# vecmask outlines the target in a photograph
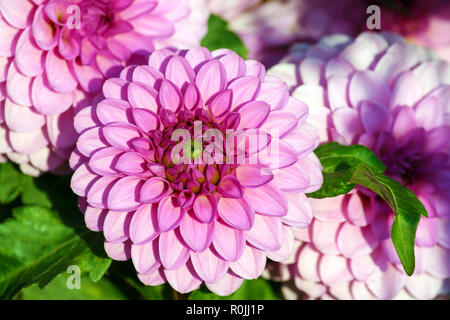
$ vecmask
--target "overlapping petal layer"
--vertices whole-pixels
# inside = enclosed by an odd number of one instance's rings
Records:
[[[416,271],[410,278],[405,274],[390,237],[390,230],[393,220],[393,212],[378,196],[361,188],[340,197],[311,201],[314,219],[308,230],[295,232],[297,252],[290,263],[273,266],[273,276],[291,282],[284,288],[292,293],[292,284],[312,298],[361,299],[378,299],[406,298],[431,299],[448,289],[445,284],[450,277],[449,217],[450,211],[450,139],[450,65],[426,49],[410,44],[392,34],[363,33],[354,40],[345,36],[329,36],[313,46],[296,46],[285,61],[271,69],[270,74],[279,75],[289,82],[294,96],[310,107],[310,120],[319,129],[322,141],[337,141],[344,144],[362,144],[374,151],[387,166],[387,174],[410,188],[426,207],[429,217],[420,220],[416,238]]]
[[[19,164],[24,173],[35,175],[47,171],[60,172],[74,146],[76,135],[73,125],[73,117],[77,110],[91,103],[106,78],[118,75],[123,66],[144,61],[155,48],[174,46],[181,48],[197,45],[206,32],[208,13],[203,0],[95,0],[46,0],[42,1],[20,0],[6,0],[0,2],[0,153],[3,160],[7,158]]]

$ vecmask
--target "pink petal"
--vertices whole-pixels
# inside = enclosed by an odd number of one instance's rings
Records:
[[[287,200],[283,193],[275,186],[269,183],[264,185],[257,188],[248,188],[244,190],[244,197],[249,204],[256,212],[264,215],[281,217],[287,215],[288,207]]]
[[[241,256],[244,250],[245,242],[244,231],[232,228],[218,220],[215,224],[214,232],[213,237],[213,243],[214,247],[221,257],[228,261],[234,261],[238,260]]]
[[[255,279],[259,277],[263,273],[266,263],[266,257],[263,251],[253,248],[247,245],[245,248],[243,253],[239,260],[230,263],[231,270],[239,276],[245,279]]]
[[[32,40],[30,29],[28,28],[23,31],[17,43],[14,61],[17,67],[20,72],[27,76],[36,76],[42,73],[43,69],[43,55],[44,51],[40,50],[34,43],[33,38]]]
[[[109,211],[106,216],[104,222],[103,231],[105,238],[108,242],[115,243],[120,243],[128,239],[129,230],[129,226],[132,216],[132,212],[123,212]]]
[[[312,229],[311,234],[312,232],[313,237],[312,241],[315,247],[321,252],[327,254],[338,254],[340,253],[337,246],[336,242],[337,238],[337,232],[341,224],[337,222],[323,222],[319,220],[314,220],[312,225]]]
[[[189,258],[190,250],[185,246],[183,241],[177,230],[170,230],[170,231],[162,233],[159,238],[159,249],[160,259],[163,266],[168,270],[175,270],[179,268],[184,265]]]
[[[47,115],[51,115],[61,113],[68,109],[72,105],[74,101],[74,96],[72,92],[63,93],[59,93],[51,90],[49,86],[48,81],[41,76],[35,78],[32,86],[31,95],[32,100],[35,107],[40,113]]]
[[[193,82],[195,78],[195,73],[188,61],[184,58],[180,56],[174,56],[168,61],[165,73],[165,77],[173,83],[179,88],[183,88],[185,84]]]
[[[131,111],[131,107],[126,101],[114,99],[105,99],[97,104],[96,111],[97,116],[101,123],[106,125],[113,122],[130,122],[131,117],[130,115]]]
[[[157,237],[160,233],[158,228],[157,219],[157,204],[142,204],[135,212],[132,219],[130,223],[130,238],[134,244],[139,245],[151,241]]]
[[[236,176],[242,186],[248,187],[252,188],[261,186],[266,184],[272,180],[273,176],[270,170],[259,165],[248,165],[242,164],[244,165],[239,165],[236,169]]]
[[[172,287],[177,291],[184,294],[190,292],[199,288],[202,282],[194,272],[190,270],[188,266],[185,264],[179,268],[173,271],[167,270],[164,271],[167,280]]]
[[[321,257],[320,253],[316,250],[310,245],[308,244],[299,250],[296,266],[298,272],[302,279],[310,281],[319,282],[320,280],[318,267],[319,265],[319,258]]]
[[[106,141],[112,146],[125,151],[129,150],[131,146],[131,140],[141,137],[141,135],[135,126],[131,125],[127,123],[113,123],[115,124],[110,124],[102,128],[102,132],[104,136]]]
[[[347,261],[344,257],[335,255],[324,255],[321,259],[319,265],[319,274],[322,281],[324,283],[327,285],[335,285],[345,283],[346,281],[350,281],[353,277],[347,265]]]
[[[197,74],[196,81],[197,86],[199,90],[204,101],[208,102],[209,99],[214,95],[224,90],[226,82],[226,73],[225,69],[221,63],[215,59],[204,64],[199,70]]]
[[[177,206],[176,201],[176,197],[167,196],[160,200],[157,212],[158,224],[160,231],[163,232],[171,230],[177,227],[184,218],[185,211],[181,207]]]
[[[287,225],[296,227],[300,228],[304,228],[308,227],[311,222],[313,218],[313,212],[310,205],[308,200],[304,194],[288,194],[286,196],[288,203],[288,211],[286,215],[282,219],[283,223],[287,224]]]
[[[132,110],[132,114],[135,122],[138,128],[142,131],[146,133],[150,132],[152,130],[156,130],[159,128],[160,124],[159,117],[153,112],[149,110],[145,109],[133,108]]]
[[[370,227],[361,228],[350,223],[346,222],[341,227],[338,233],[337,238],[337,245],[340,251],[344,256],[348,258],[352,258],[363,255],[369,254],[378,244],[378,240],[373,234]]]
[[[232,90],[233,94],[233,102],[231,108],[232,110],[238,107],[244,103],[251,101],[256,97],[259,92],[260,88],[260,79],[255,76],[247,76],[239,78],[234,80],[229,84],[227,89]]]
[[[131,177],[124,177],[118,180],[112,187],[108,195],[107,201],[108,207],[113,210],[122,211],[126,211],[133,210],[139,207],[140,203],[138,201],[140,188],[142,184],[142,180],[139,178],[129,176]]]
[[[6,89],[8,97],[13,101],[18,104],[25,106],[32,106],[31,98],[32,78],[26,76],[21,74],[17,69],[14,63],[10,63],[8,70],[6,85]],[[36,83],[37,79],[33,82]]]
[[[201,221],[205,223],[209,223],[215,218],[217,210],[217,202],[216,198],[212,195],[208,194],[204,194],[197,197],[194,202],[193,206],[193,210],[197,218]]]
[[[5,19],[8,23],[17,28],[24,29],[30,22],[31,18],[31,14],[33,10],[34,6],[32,3],[27,0],[3,0],[0,4],[0,12]]]
[[[110,257],[115,260],[120,261],[125,261],[131,258],[131,243],[128,241],[121,243],[113,243],[105,242],[104,246],[105,250],[109,257]]]
[[[93,181],[97,176],[91,172],[87,165],[83,164],[77,168],[72,176],[71,181],[71,188],[74,192],[76,194],[81,197],[85,197],[87,195],[87,191],[89,187],[93,182]]]
[[[156,93],[154,89],[150,87],[143,84],[130,83],[128,89],[128,98],[131,105],[136,108],[140,108],[147,109],[156,113],[158,112],[158,104],[156,101]]]
[[[162,80],[158,95],[159,101],[162,107],[166,109],[171,111],[176,112],[180,106],[181,100],[181,94],[179,90],[174,84],[169,81],[164,79],[165,80]]]
[[[260,101],[250,101],[252,102],[245,103],[238,111],[240,115],[240,122],[238,128],[239,129],[259,128],[266,120],[268,116],[270,111],[270,107],[267,103]]]
[[[220,280],[224,276],[228,269],[228,262],[223,260],[215,254],[212,250],[208,248],[202,252],[193,252],[191,255],[191,261],[194,268],[199,277],[204,281],[208,283],[214,283]]]
[[[231,294],[237,290],[240,287],[244,280],[243,278],[239,277],[234,274],[230,272],[228,272],[218,281],[214,283],[208,283],[205,285],[209,288],[208,289],[217,294],[221,296],[226,296]]]
[[[45,124],[46,120],[44,116],[38,113],[31,107],[26,107],[16,104],[7,98],[4,104],[4,118],[7,125],[10,129],[19,132],[27,132],[34,131],[41,128]]]
[[[113,164],[118,158],[122,152],[115,148],[110,147],[104,148],[99,150],[94,153],[89,161],[89,166],[91,170],[100,175],[107,176],[113,175],[117,175],[118,172],[114,169]]]
[[[157,241],[151,241],[140,245],[133,244],[131,247],[131,257],[134,265],[137,272],[141,274],[150,274],[156,271],[160,266],[158,254],[158,245]]]
[[[77,87],[77,82],[74,77],[74,76],[69,68],[69,65],[67,61],[61,57],[54,50],[48,52],[46,57],[45,68],[49,86],[51,90],[60,93],[67,93],[72,91]]]
[[[218,200],[218,212],[221,218],[229,225],[240,230],[250,230],[253,224],[254,220],[254,211],[244,199],[223,198],[223,197]]]
[[[146,173],[147,167],[146,165],[147,163],[140,153],[134,152],[126,152],[116,159],[118,161],[114,163],[114,168],[118,171],[127,175],[140,176],[144,173]],[[143,202],[142,197],[143,190],[145,186],[145,183],[141,190],[141,196],[140,201]]]
[[[274,217],[264,216],[256,213],[254,223],[251,229],[245,233],[247,241],[254,246],[259,249],[266,251],[275,251],[281,248],[283,240],[283,232],[281,219]]]
[[[193,251],[198,252],[202,252],[211,245],[214,228],[214,223],[204,223],[200,221],[190,212],[183,216],[183,218],[180,224],[180,231],[181,235],[186,243]]]

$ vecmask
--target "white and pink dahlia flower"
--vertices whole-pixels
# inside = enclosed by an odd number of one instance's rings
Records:
[[[450,137],[450,65],[426,49],[407,43],[397,36],[385,34],[363,33],[354,40],[345,36],[327,36],[315,46],[301,45],[294,47],[286,61],[274,67],[270,73],[281,76],[291,84],[293,96],[309,105],[311,122],[319,129],[322,141],[335,141],[345,144],[362,144],[374,151],[387,167],[386,173],[412,190],[426,207],[429,217],[420,219],[415,242],[416,268],[411,278],[405,274],[390,237],[390,230],[393,220],[393,212],[379,197],[366,189],[357,188],[349,194],[327,199],[311,201],[314,219],[309,229],[295,231],[297,251],[289,263],[272,266],[273,277],[288,281],[285,288],[287,293],[296,287],[312,298],[361,299],[381,299],[404,298],[431,299],[448,289],[450,274],[450,165],[449,159]]]
[[[211,52],[201,46],[185,51],[157,50],[150,56],[148,64],[124,68],[118,78],[108,79],[103,86],[104,98],[76,114],[75,127],[80,136],[70,162],[75,172],[72,178],[72,189],[80,198],[80,207],[84,211],[86,223],[90,229],[104,232],[106,253],[115,260],[131,259],[142,282],[149,285],[158,285],[167,282],[177,291],[184,293],[197,289],[202,283],[218,295],[226,295],[235,291],[245,279],[255,279],[263,273],[267,258],[280,262],[292,254],[294,240],[291,227],[305,228],[313,217],[305,193],[320,189],[322,181],[321,166],[313,152],[319,141],[318,135],[313,127],[306,123],[308,112],[306,105],[290,96],[287,84],[276,77],[266,75],[264,67],[256,61],[245,61],[234,52],[224,49]],[[228,140],[230,132],[245,132],[245,140],[239,140],[240,134]],[[259,157],[264,151],[270,149],[270,157]],[[179,137],[185,143],[179,149]],[[220,140],[223,133],[227,140]],[[248,140],[251,135],[257,140]],[[226,150],[226,156],[220,150]]]
[[[159,47],[172,46],[181,48],[199,44],[200,40],[206,32],[208,13],[203,0],[18,0],[1,0],[0,5],[0,160],[9,159],[19,164],[24,173],[36,175],[44,171],[59,171],[68,158],[76,139],[76,133],[73,128],[74,108],[89,104],[92,97],[100,88],[105,78],[116,76],[123,66],[133,63],[145,61],[150,53]]]

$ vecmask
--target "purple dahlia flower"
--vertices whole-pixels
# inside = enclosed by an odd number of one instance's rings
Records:
[[[345,36],[327,36],[315,46],[297,45],[285,62],[274,67],[270,73],[281,76],[291,84],[293,96],[309,105],[311,122],[319,129],[322,141],[335,141],[345,144],[362,144],[374,151],[387,167],[387,174],[411,189],[426,207],[429,217],[420,219],[415,242],[416,268],[411,278],[405,274],[390,237],[390,230],[393,220],[393,212],[380,198],[366,189],[358,188],[349,194],[327,199],[312,201],[314,219],[309,229],[296,231],[297,251],[288,264],[281,264],[273,267],[274,276],[290,282],[285,287],[295,287],[306,293],[310,298],[365,299],[379,298],[384,299],[403,298],[431,299],[447,289],[450,273],[450,164],[449,160],[450,136],[450,64],[438,59],[429,50],[407,43],[397,36],[385,34],[363,33],[354,40]]]
[[[36,175],[44,171],[59,171],[68,158],[76,139],[76,133],[73,127],[74,109],[90,103],[92,97],[100,88],[105,78],[116,76],[123,66],[145,60],[151,51],[164,46],[187,47],[198,44],[206,31],[207,10],[202,0],[38,0],[1,0],[0,5],[0,161],[9,159],[19,164],[26,174]]]
[[[264,67],[256,61],[245,61],[232,51],[226,50],[209,51],[201,46],[185,51],[157,50],[150,56],[148,64],[126,67],[118,77],[107,80],[102,88],[104,97],[91,106],[83,109],[75,116],[75,127],[80,136],[70,162],[75,172],[72,178],[72,189],[80,198],[80,207],[84,211],[86,223],[90,229],[104,232],[106,253],[115,260],[132,259],[140,280],[149,285],[158,285],[167,282],[176,290],[183,293],[190,292],[204,283],[216,294],[225,295],[235,292],[244,279],[255,279],[263,272],[267,258],[278,261],[288,258],[293,249],[292,227],[305,228],[313,217],[305,194],[321,187],[322,180],[320,164],[312,151],[318,144],[318,135],[313,127],[306,123],[308,112],[306,105],[290,96],[287,84],[276,77],[266,76]],[[257,140],[248,140],[252,131]],[[266,150],[269,156],[259,157]],[[229,140],[230,132],[237,135]],[[228,140],[220,140],[222,133]]]

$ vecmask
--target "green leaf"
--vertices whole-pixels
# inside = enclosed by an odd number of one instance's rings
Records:
[[[428,216],[425,208],[422,203],[418,200],[414,193],[398,182],[380,173],[374,173],[366,166],[360,164],[355,169],[352,176],[351,181],[370,189],[382,197],[394,211],[394,221],[391,230],[391,238],[401,261],[406,273],[411,276],[414,271],[415,267],[414,245],[417,227],[421,216]]]
[[[202,287],[202,288],[191,293],[188,300],[279,300],[280,298],[277,294],[271,282],[262,278],[254,280],[245,280],[241,286],[237,291],[230,295],[225,297],[217,295],[209,291],[206,287]]]
[[[359,145],[345,146],[339,144],[335,142],[331,142],[318,147],[315,152],[319,159],[323,168],[323,184],[321,189],[315,192],[308,194],[309,197],[321,199],[320,198],[332,197],[347,193],[353,189],[356,184],[349,182],[353,172],[358,164],[364,164],[375,172],[381,173],[387,170],[385,166],[371,150],[364,146]]]
[[[13,164],[8,162],[9,163],[0,164],[0,204],[7,204],[15,200],[22,191],[22,187],[26,180],[31,179],[22,174]]]
[[[386,169],[383,163],[378,159],[374,153],[367,148],[359,145],[344,146],[334,142],[320,146],[315,152],[322,164],[324,181],[321,189],[307,195],[314,198],[332,197],[346,193],[353,189],[356,184],[363,186],[375,192],[387,202],[394,212],[394,222],[391,231],[391,238],[404,268],[406,273],[410,276],[415,270],[414,244],[417,227],[421,216],[428,216],[423,204],[417,198],[414,193],[398,182],[383,174]]]
[[[70,219],[66,221],[55,211],[47,208],[30,206],[13,209],[13,217],[0,224],[0,298],[5,299],[11,298],[23,288],[35,283],[42,287],[49,283],[54,277],[72,265],[78,265],[83,273],[89,273],[92,280],[98,280],[110,265],[111,261],[105,254],[102,248],[102,235],[90,231],[81,225],[67,224]]]
[[[82,276],[80,280],[80,289],[70,289],[66,286],[70,275],[63,272],[63,273],[54,278],[46,287],[42,289],[36,284],[33,285],[21,291],[17,298],[23,300],[123,300],[128,298],[113,282],[106,278],[94,283],[89,277]]]
[[[207,48],[212,51],[213,50],[224,48],[227,48],[234,51],[244,59],[248,56],[248,50],[240,38],[233,32],[229,30],[227,22],[221,18],[215,15],[211,15],[208,22],[208,32],[201,42],[201,45]]]

